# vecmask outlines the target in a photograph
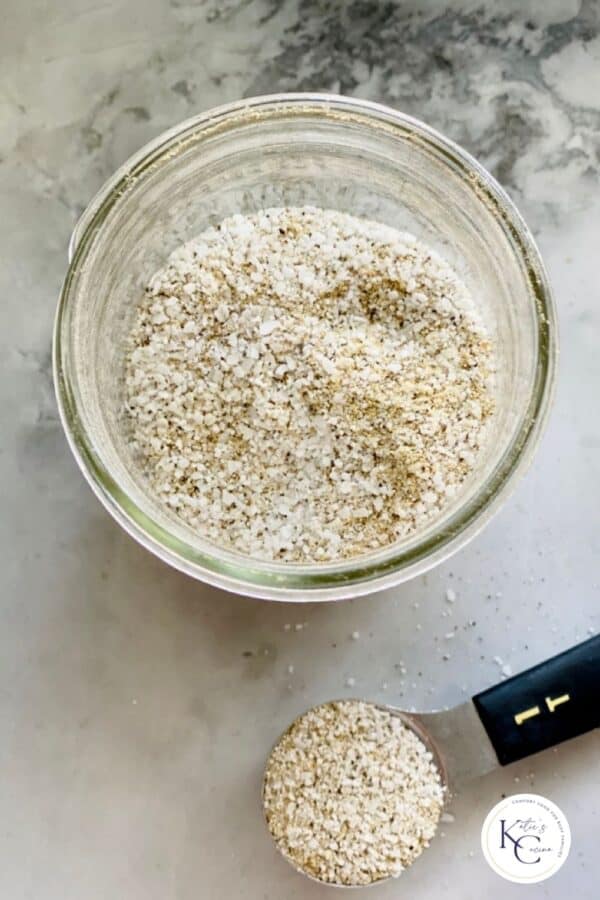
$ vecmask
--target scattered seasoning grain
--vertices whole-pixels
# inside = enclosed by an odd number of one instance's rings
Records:
[[[485,437],[493,406],[493,355],[491,343],[464,284],[444,260],[410,235],[336,211],[307,207],[263,210],[251,216],[233,215],[175,251],[150,281],[130,333],[125,368],[125,415],[134,452],[153,491],[169,510],[206,539],[259,559],[314,562],[350,558],[385,547],[425,526],[446,507],[470,473]]]
[[[353,700],[328,703],[312,709],[295,721],[273,750],[267,765],[263,789],[263,801],[268,827],[278,847],[294,866],[324,882],[347,885],[366,885],[391,876],[397,876],[417,858],[433,837],[442,811],[444,792],[439,773],[431,754],[418,736],[396,716],[371,704]]]

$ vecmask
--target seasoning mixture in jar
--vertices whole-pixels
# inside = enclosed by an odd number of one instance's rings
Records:
[[[412,236],[383,225],[332,210],[305,207],[264,210],[250,216],[234,215],[177,249],[151,280],[136,313],[126,353],[124,415],[132,447],[157,497],[205,539],[258,559],[305,563],[347,559],[385,547],[417,531],[442,513],[472,470],[493,413],[494,352],[492,343],[465,284],[442,258]]]

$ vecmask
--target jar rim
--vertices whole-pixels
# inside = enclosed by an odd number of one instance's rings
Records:
[[[81,470],[97,497],[125,530],[152,553],[183,572],[215,586],[254,597],[283,600],[314,600],[337,599],[371,593],[421,574],[451,555],[482,529],[508,495],[533,455],[549,413],[555,380],[557,353],[556,311],[546,271],[532,235],[514,204],[493,177],[465,150],[424,123],[384,105],[337,95],[310,93],[264,95],[220,106],[188,119],[166,131],[140,149],[121,166],[93,198],[75,226],[69,248],[69,265],[60,295],[55,320],[53,344],[54,381],[60,417],[71,449]],[[211,544],[201,551],[153,520],[121,487],[95,451],[94,443],[80,417],[69,375],[67,313],[72,295],[73,274],[84,262],[92,239],[129,184],[148,169],[199,140],[248,121],[269,121],[276,117],[318,115],[347,122],[357,119],[361,124],[408,134],[447,159],[457,172],[477,189],[481,201],[488,204],[524,265],[531,293],[537,329],[537,362],[532,387],[520,425],[497,465],[449,517],[441,517],[415,537],[366,555],[332,563],[289,564],[255,560]]]

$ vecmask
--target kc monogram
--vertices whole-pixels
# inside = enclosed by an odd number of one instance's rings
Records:
[[[507,880],[523,884],[536,884],[552,876],[564,863],[569,853],[571,836],[568,821],[560,809],[548,798],[532,794],[517,794],[505,798],[495,805],[486,818],[482,828],[481,841],[482,851],[487,862],[496,873]],[[551,704],[557,702],[558,696],[548,704],[548,711],[552,712]]]

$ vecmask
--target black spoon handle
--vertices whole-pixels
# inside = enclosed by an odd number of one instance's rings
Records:
[[[562,653],[475,696],[473,701],[502,766],[508,764],[600,726],[600,634]]]

